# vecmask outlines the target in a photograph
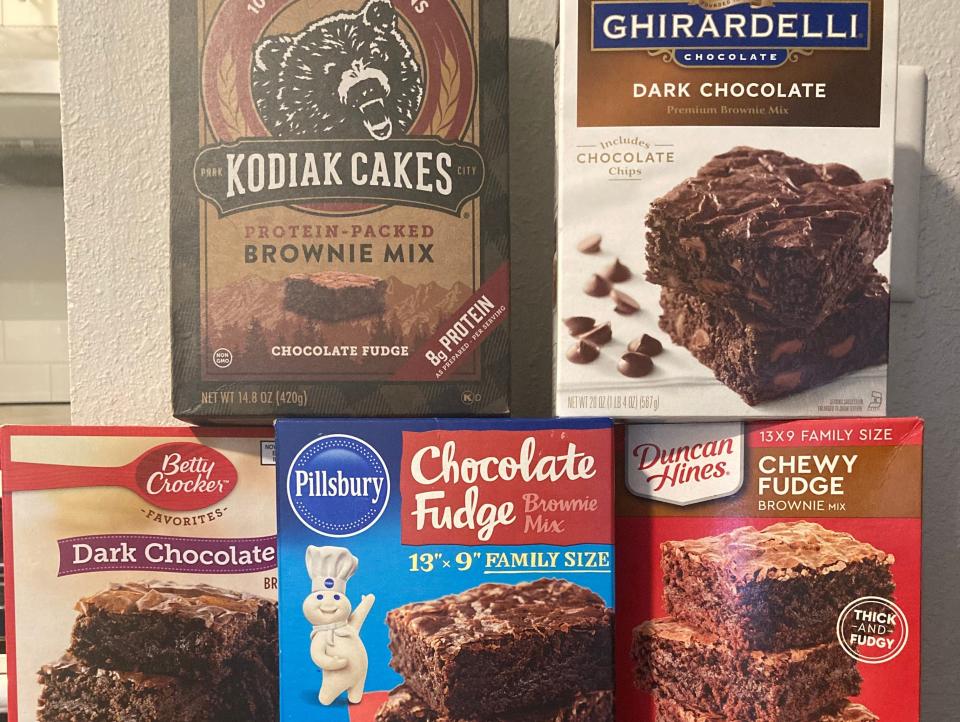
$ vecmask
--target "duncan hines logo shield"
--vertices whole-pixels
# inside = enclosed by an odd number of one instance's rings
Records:
[[[363,4],[315,3],[316,9],[296,32],[277,32],[273,26],[291,8],[300,13],[301,0],[259,0],[250,2],[223,2],[212,24],[203,54],[201,91],[208,124],[219,142],[201,149],[194,167],[194,182],[199,193],[216,205],[222,215],[258,207],[289,205],[323,215],[354,214],[389,204],[422,207],[458,215],[465,204],[479,194],[484,178],[484,161],[476,146],[463,140],[473,116],[477,93],[477,66],[472,41],[463,17],[450,0],[368,0]]]
[[[744,448],[743,427],[741,423],[723,424],[653,425],[637,425],[628,427],[626,453],[626,481],[629,491],[637,496],[680,506],[686,506],[733,495],[739,491],[744,482]]]
[[[592,47],[596,51],[643,51],[685,67],[775,67],[820,50],[870,50],[870,0],[809,0],[805,2],[783,2],[767,0],[693,0],[682,2],[664,2],[641,0],[627,2],[600,0],[593,3]]]

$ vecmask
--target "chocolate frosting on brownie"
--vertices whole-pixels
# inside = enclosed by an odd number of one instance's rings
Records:
[[[665,542],[662,546],[664,553],[678,551],[700,558],[709,563],[723,566],[730,576],[739,580],[749,580],[763,578],[788,578],[815,574],[822,575],[841,570],[851,563],[869,561],[888,566],[894,564],[894,557],[846,533],[829,530],[814,522],[780,522],[760,530],[748,525],[724,534],[692,540]]]
[[[334,271],[327,271],[314,274],[293,274],[287,278],[300,281],[308,281],[332,289],[377,287],[385,284],[383,279],[363,274]]]
[[[169,613],[203,620],[209,626],[229,616],[238,615],[256,616],[262,605],[273,603],[255,596],[202,584],[190,585],[156,582],[113,583],[108,589],[80,600],[75,607],[77,611],[86,614],[93,608],[116,614],[131,614],[146,611]]]
[[[741,146],[712,159],[693,177],[689,178],[652,204],[652,212],[678,220],[681,226],[707,226],[756,244],[784,247],[807,247],[820,251],[846,239],[849,229],[868,215],[878,199],[892,193],[892,185],[887,179],[866,181],[853,169],[837,163],[815,165],[774,150],[759,150]]]
[[[402,620],[420,635],[426,644],[437,650],[451,651],[476,641],[489,641],[492,636],[519,637],[534,631],[551,632],[559,627],[572,628],[595,625],[599,621],[610,622],[612,614],[600,597],[591,591],[564,580],[543,579],[517,585],[485,584],[460,594],[446,596],[435,600],[407,605],[390,613],[398,622]]]
[[[160,688],[180,685],[180,680],[170,676],[115,670],[110,670],[88,667],[68,653],[56,662],[44,666],[39,670],[40,682],[44,683],[55,675],[62,673],[73,675],[88,675],[98,677],[106,677],[117,681],[130,682],[141,688]]]

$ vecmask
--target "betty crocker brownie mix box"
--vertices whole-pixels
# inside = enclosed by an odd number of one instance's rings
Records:
[[[924,423],[917,419],[884,419],[712,424],[627,426],[623,440],[623,474],[617,485],[617,550],[616,712],[619,722],[721,722],[728,719],[767,722],[914,722],[919,719],[922,440]]]
[[[562,416],[598,415],[655,419],[791,418],[885,415],[898,25],[898,0],[561,0],[558,59],[558,156],[559,176],[556,410]]]
[[[127,720],[139,722],[270,722],[278,717],[276,525],[274,506],[273,434],[271,429],[223,429],[4,427],[0,432],[10,720],[43,722]]]
[[[475,421],[423,419],[419,420],[282,420],[277,424],[278,464],[277,486],[280,588],[281,718],[287,722],[439,722],[447,720],[509,720],[519,722],[611,722],[613,714],[613,430],[609,421]]]
[[[270,420],[282,416],[500,415],[509,411],[509,259],[507,137],[507,2],[503,0],[175,0],[170,4],[172,137],[171,190],[173,369],[173,414],[190,422]]]

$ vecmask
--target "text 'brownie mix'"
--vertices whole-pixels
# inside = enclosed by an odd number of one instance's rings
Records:
[[[898,13],[897,0],[802,0],[788,3],[771,1],[561,0],[558,85],[559,245],[557,310],[556,411],[560,416],[608,415],[631,418],[694,419],[884,416],[886,404]]]
[[[626,426],[622,458],[624,472],[617,489],[617,550],[616,713],[618,722],[915,722],[919,719],[920,661],[922,422],[914,419]]]
[[[278,626],[273,444],[271,429],[220,430],[216,429],[6,427],[0,431],[2,469],[7,648],[11,719],[50,722],[125,720],[140,722],[268,722],[278,719]]]
[[[613,434],[609,421],[463,421],[451,420],[339,421],[281,420],[278,424],[277,488],[280,568],[281,720],[330,722],[611,722],[613,715]]]
[[[270,421],[279,416],[500,415],[509,410],[509,259],[507,139],[507,0],[176,0],[170,5],[172,134],[173,414],[188,421]]]

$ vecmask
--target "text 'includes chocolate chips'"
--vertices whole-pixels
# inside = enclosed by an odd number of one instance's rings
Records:
[[[663,350],[663,345],[659,340],[647,334],[643,334],[642,336],[632,341],[628,344],[628,351],[641,353],[651,357],[659,355]]]
[[[594,274],[584,286],[584,290],[588,295],[596,297],[604,297],[611,294],[612,286],[609,281],[598,274]]]
[[[602,238],[601,234],[591,234],[582,239],[577,246],[577,250],[586,254],[596,254],[601,250]]]
[[[595,319],[583,316],[575,316],[564,319],[563,322],[572,336],[579,336],[593,329],[596,325]]]
[[[619,283],[624,282],[632,278],[632,271],[625,265],[618,258],[604,270],[603,275],[610,281],[614,283]]]
[[[569,349],[566,355],[568,360],[576,364],[587,364],[596,360],[600,355],[600,351],[598,346],[585,340],[579,340],[574,346]]]
[[[633,378],[637,378],[649,375],[653,370],[654,365],[652,359],[645,354],[634,352],[628,352],[622,356],[618,363],[618,371],[625,376]]]
[[[610,295],[616,305],[614,309],[618,314],[625,315],[631,315],[637,313],[640,309],[640,305],[638,301],[629,295],[615,289]]]

